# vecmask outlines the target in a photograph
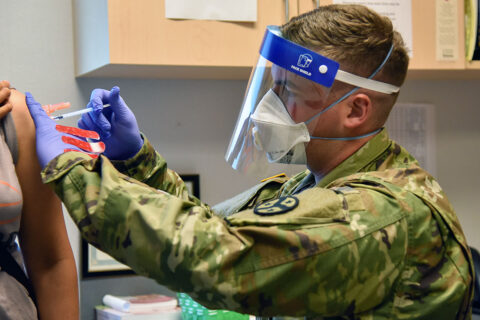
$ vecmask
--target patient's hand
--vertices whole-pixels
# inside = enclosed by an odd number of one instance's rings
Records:
[[[10,94],[11,92],[10,88],[10,84],[7,80],[4,80],[0,81],[0,119],[1,119],[7,115],[12,109],[13,108],[13,104],[9,101]]]

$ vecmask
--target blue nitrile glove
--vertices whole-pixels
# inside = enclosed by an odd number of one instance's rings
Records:
[[[125,160],[131,158],[140,150],[143,145],[143,140],[141,136],[135,116],[121,97],[119,88],[116,86],[109,91],[102,89],[93,89],[90,101],[86,107],[92,107],[93,111],[82,115],[81,119],[78,122],[78,126],[83,129],[97,131],[100,135],[101,139],[105,144],[106,148],[104,155],[113,160]],[[104,109],[103,104],[110,104],[110,107]]]
[[[31,94],[27,91],[26,96],[26,103],[34,122],[36,129],[36,146],[38,159],[42,169],[53,159],[64,152],[71,151],[76,151],[85,153],[93,158],[97,157],[96,153],[100,153],[104,151],[104,147],[103,143],[95,143],[87,142],[85,138],[96,139],[97,141],[100,137],[97,133],[76,128],[63,126],[59,125],[46,114],[40,103],[36,102]]]

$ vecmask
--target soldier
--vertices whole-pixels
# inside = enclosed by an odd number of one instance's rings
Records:
[[[463,319],[471,316],[473,266],[467,244],[455,213],[439,185],[406,150],[390,139],[383,127],[407,73],[408,56],[401,37],[393,28],[390,20],[362,6],[350,5],[329,5],[297,17],[281,27],[268,27],[257,66],[253,71],[239,118],[225,157],[235,170],[261,172],[268,163],[305,163],[308,169],[291,178],[280,176],[269,179],[226,202],[210,207],[188,193],[184,183],[139,131],[135,118],[115,87],[110,91],[94,89],[89,106],[95,110],[83,116],[79,123],[80,128],[98,131],[107,148],[97,160],[78,152],[64,152],[65,148],[80,150],[68,145],[32,96],[27,94],[27,102],[37,128],[37,146],[43,181],[52,185],[65,204],[85,239],[141,274],[152,278],[173,290],[187,293],[207,307],[264,316],[322,317],[340,319]],[[103,109],[105,102],[112,107]]]

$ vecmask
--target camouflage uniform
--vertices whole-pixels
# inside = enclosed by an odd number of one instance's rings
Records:
[[[473,266],[463,233],[453,210],[437,182],[399,145],[390,140],[384,130],[331,172],[316,186],[312,175],[307,170],[290,179],[279,177],[268,180],[226,202],[211,208],[188,193],[184,184],[175,172],[168,170],[164,159],[156,153],[147,140],[136,157],[122,162],[111,162],[104,156],[95,161],[80,153],[68,152],[51,161],[43,173],[44,181],[52,184],[85,238],[94,245],[130,266],[138,273],[155,279],[173,290],[187,293],[207,307],[265,316],[284,315],[328,319],[460,319],[471,318]]]

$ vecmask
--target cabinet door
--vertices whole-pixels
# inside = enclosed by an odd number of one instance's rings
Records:
[[[247,78],[254,63],[267,25],[279,25],[286,22],[286,0],[258,0],[257,22],[233,22],[198,20],[175,20],[165,18],[164,0],[75,0],[76,16],[76,27],[82,29],[93,28],[86,25],[88,20],[85,16],[96,10],[95,16],[103,15],[98,13],[100,3],[104,4],[104,19],[108,19],[108,39],[104,39],[108,44],[108,61],[103,65],[97,66],[87,63],[82,64],[77,70],[77,74],[95,76],[137,76],[154,77],[209,78]],[[91,41],[85,34],[77,43],[77,53],[86,56],[91,53],[82,52],[82,45],[89,48],[88,44],[80,42]],[[288,0],[288,11],[291,17],[297,12],[296,0]],[[98,31],[91,31],[93,38],[98,37]],[[92,6],[90,11],[88,5]]]
[[[299,0],[298,3],[298,10],[299,14],[307,12],[312,10],[316,8],[321,5],[324,5],[331,4],[332,1],[330,0]]]

